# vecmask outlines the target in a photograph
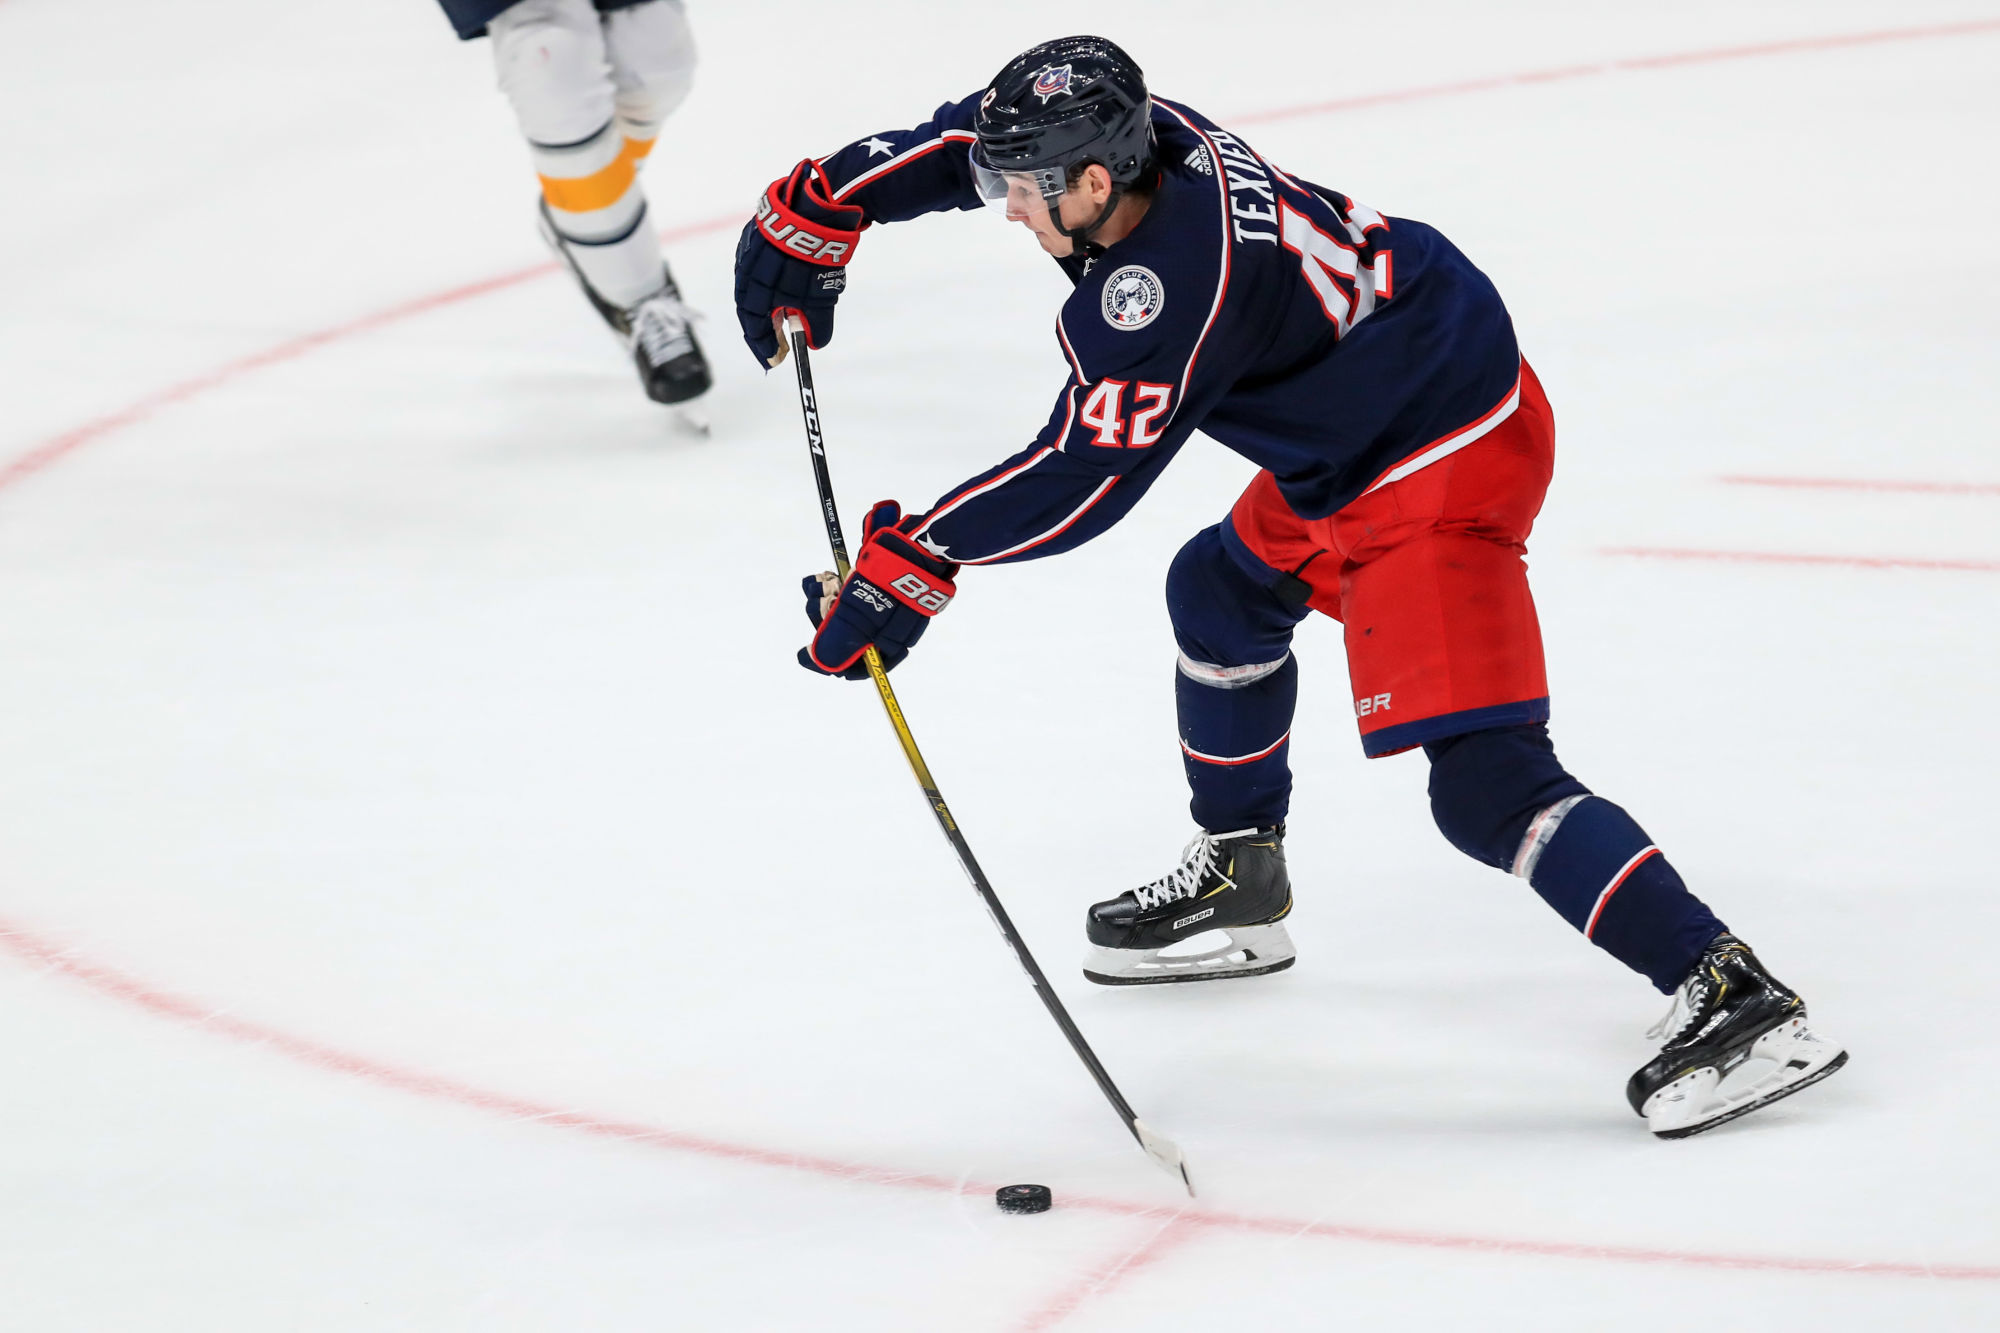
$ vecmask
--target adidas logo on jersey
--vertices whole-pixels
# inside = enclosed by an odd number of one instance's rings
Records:
[[[1194,150],[1186,157],[1185,163],[1204,175],[1212,176],[1214,172],[1213,164],[1207,148],[1205,144],[1196,146]]]

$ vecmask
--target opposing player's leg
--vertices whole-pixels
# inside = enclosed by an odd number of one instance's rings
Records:
[[[1474,858],[1518,875],[1588,940],[1677,998],[1678,1020],[1664,1026],[1667,1048],[1632,1079],[1627,1095],[1655,1133],[1676,1138],[1708,1128],[1807,1086],[1837,1069],[1845,1054],[1807,1031],[1803,1002],[1776,981],[1686,885],[1649,836],[1621,807],[1592,793],[1561,766],[1547,733],[1548,702],[1540,636],[1522,557],[1550,472],[1554,433],[1539,387],[1524,366],[1520,410],[1486,438],[1351,505],[1327,524],[1326,537],[1341,560],[1341,600],[1357,714],[1366,753],[1383,756],[1421,745],[1430,759],[1433,815],[1448,840]]]
[[[543,234],[570,268],[595,309],[624,341],[650,398],[680,404],[707,391],[711,375],[691,328],[691,316],[665,264],[636,175],[666,114],[684,97],[694,61],[684,15],[674,0],[653,0],[601,17],[589,0],[520,0],[488,25],[500,81],[515,110],[542,185],[540,216]]]
[[[1175,982],[1264,974],[1288,968],[1296,957],[1283,921],[1292,903],[1282,843],[1291,782],[1286,753],[1297,688],[1297,665],[1290,652],[1291,629],[1306,612],[1298,581],[1230,552],[1218,525],[1188,541],[1169,568],[1167,596],[1179,647],[1175,685],[1183,755],[1193,796],[1191,809],[1199,829],[1174,870],[1146,885],[1093,906],[1088,913],[1086,977],[1106,985]]]
[[[698,59],[683,0],[643,0],[603,14],[603,28],[614,88],[617,127],[633,154],[635,166],[643,164],[668,117],[687,99]],[[653,369],[648,380],[649,394],[661,402],[683,402],[706,391],[712,382],[709,367],[692,329],[692,316],[663,260],[664,289],[642,305],[632,318],[635,343]]]
[[[602,23],[615,93],[615,109],[621,132],[642,160],[649,153],[666,120],[684,103],[691,89],[698,57],[683,0],[646,0],[604,13]]]

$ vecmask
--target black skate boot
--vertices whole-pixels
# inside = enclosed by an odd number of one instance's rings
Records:
[[[708,363],[692,331],[693,312],[685,305],[670,270],[663,264],[661,289],[628,308],[621,308],[603,297],[584,275],[564,238],[557,230],[546,199],[538,205],[539,227],[544,241],[561,257],[594,309],[630,351],[649,399],[668,405],[683,405],[707,392],[713,383]],[[706,422],[685,407],[683,420],[705,433]]]
[[[666,405],[683,404],[707,392],[712,382],[710,368],[692,330],[693,314],[683,302],[670,274],[663,269],[663,288],[622,313],[629,348],[649,398]]]
[[[1260,975],[1291,967],[1296,955],[1282,920],[1293,906],[1282,841],[1283,825],[1217,834],[1202,832],[1185,847],[1181,865],[1159,880],[1090,907],[1086,928],[1091,947],[1083,969],[1088,980],[1107,985],[1153,984]],[[1172,950],[1197,936],[1222,930],[1228,938],[1215,947]]]
[[[1647,1035],[1666,1040],[1660,1054],[1632,1076],[1627,1087],[1628,1101],[1657,1137],[1675,1139],[1703,1132],[1783,1098],[1831,1075],[1848,1061],[1843,1047],[1814,1036],[1807,1027],[1804,1001],[1767,972],[1748,946],[1727,932],[1712,942],[1676,993],[1671,1011]]]

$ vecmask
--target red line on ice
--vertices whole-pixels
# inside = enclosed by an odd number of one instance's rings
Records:
[[[1253,124],[1418,100],[1609,75],[1617,72],[1640,71],[1835,49],[1899,41],[2000,32],[2000,19],[1986,19],[1783,40],[1737,46],[1709,48],[1649,57],[1638,57],[1478,78],[1342,98],[1230,117],[1229,124]]]
[[[956,1195],[989,1195],[996,1185],[816,1155],[775,1150],[557,1106],[364,1055],[276,1028],[158,988],[123,971],[88,959],[19,925],[0,918],[0,949],[147,1013],[290,1058],[296,1062],[402,1092],[595,1137],[751,1165],[786,1169],[830,1179]],[[1448,1251],[1724,1269],[1990,1281],[2000,1280],[2000,1266],[1729,1254],[1489,1236],[1296,1220],[1198,1208],[1158,1206],[1095,1196],[1064,1195],[1058,1207],[1171,1223],[1178,1227],[1334,1240]]]
[[[265,367],[292,360],[328,344],[554,272],[558,266],[550,262],[457,287],[282,342],[146,396],[121,409],[54,436],[0,466],[0,491],[37,472],[83,445],[145,419],[160,409],[189,399]],[[1813,37],[1623,59],[1396,90],[1242,114],[1230,118],[1232,124],[1255,124],[1402,102],[1611,74],[1930,38],[1972,35],[2000,31],[2000,18]],[[664,240],[688,239],[739,224],[748,214],[733,214],[672,228],[662,234]]]
[[[1148,1235],[1138,1246],[1124,1248],[1109,1262],[1092,1269],[1058,1292],[1016,1326],[1020,1333],[1043,1333],[1064,1321],[1090,1299],[1107,1294],[1116,1286],[1154,1264],[1167,1253],[1191,1237],[1194,1229],[1185,1216],[1171,1219]]]
[[[1603,555],[1662,559],[1811,565],[1879,569],[1909,569],[1972,572],[2000,572],[2000,561],[1941,559],[1912,557],[1841,555],[1695,549],[1691,548],[1610,547],[1599,550]]]
[[[1936,494],[2000,496],[2000,483],[1937,482],[1916,480],[1828,478],[1732,475],[1719,478],[1725,484],[1781,488]]]
[[[255,371],[301,357],[331,343],[390,325],[412,316],[520,284],[554,270],[556,264],[548,262],[439,292],[285,341],[143,397],[120,409],[57,434],[0,467],[0,490],[43,469],[82,446],[144,420],[162,408],[185,401]]]
[[[0,920],[0,947],[147,1012],[284,1054],[299,1062],[409,1093],[595,1136],[843,1180],[953,1193],[986,1193],[995,1187],[865,1164],[736,1144],[675,1130],[566,1110],[374,1059],[220,1012],[76,955]],[[1758,1257],[1472,1236],[1255,1217],[1225,1212],[1173,1210],[1108,1199],[1068,1196],[1061,1206],[1169,1222],[1149,1245],[1119,1261],[1110,1279],[1132,1274],[1196,1227],[1459,1251],[1736,1269],[2000,1281],[2000,1267]],[[332,343],[549,274],[558,266],[544,263],[425,296],[273,345],[168,387],[44,440],[0,467],[1,491],[88,444],[253,372],[304,356]],[[1789,40],[1555,68],[1325,101],[1235,116],[1231,123],[1252,124],[1416,100],[1611,74],[1889,42],[2000,31],[1999,18]],[[1609,554],[1954,569],[2000,569],[1987,563],[1631,549]],[[1033,1316],[1030,1328],[1049,1328],[1106,1283],[1102,1275],[1073,1298],[1067,1292]],[[663,239],[687,239],[737,225],[734,214],[668,230]]]
[[[960,1183],[940,1177],[732,1143],[703,1136],[561,1108],[387,1062],[302,1037],[154,987],[120,970],[88,960],[5,920],[0,920],[0,948],[155,1016],[178,1021],[239,1042],[278,1051],[294,1061],[408,1093],[498,1114],[507,1119],[537,1122],[590,1135],[842,1179],[957,1193]],[[967,1183],[965,1192],[990,1191],[996,1187]]]
[[[399,323],[406,319],[496,292],[554,273],[561,266],[548,261],[420,297],[373,313],[286,340],[140,398],[119,409],[52,436],[0,466],[0,491],[42,470],[83,446],[147,419],[160,410],[186,401],[257,371],[300,358],[333,343]],[[663,240],[685,239],[738,224],[743,219],[732,215],[679,226],[663,233]]]

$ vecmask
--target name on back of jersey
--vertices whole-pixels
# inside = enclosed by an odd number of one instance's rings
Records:
[[[1221,130],[1212,130],[1210,135],[1222,160],[1236,236],[1239,241],[1259,240],[1275,244],[1279,243],[1277,202],[1272,181],[1261,162],[1233,136]],[[1245,226],[1246,222],[1259,225]]]

